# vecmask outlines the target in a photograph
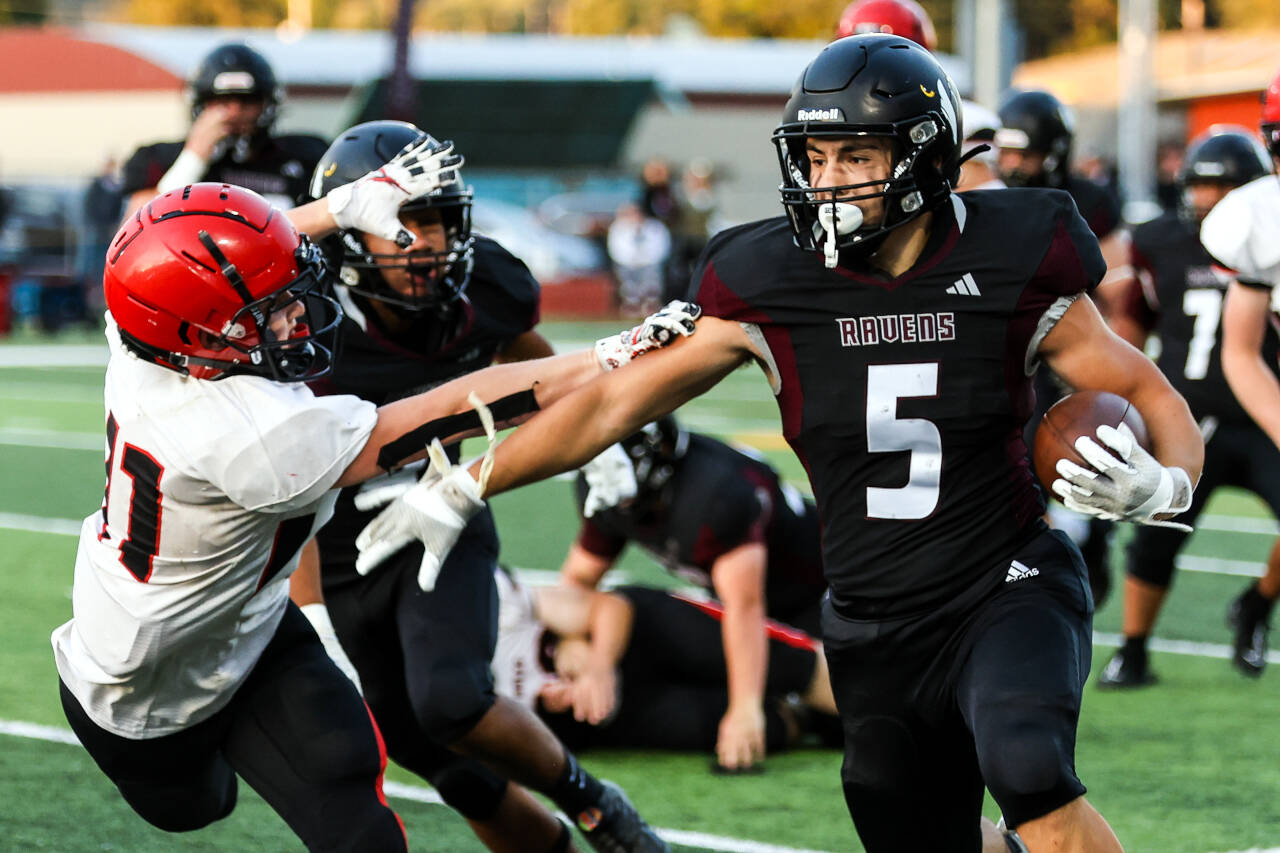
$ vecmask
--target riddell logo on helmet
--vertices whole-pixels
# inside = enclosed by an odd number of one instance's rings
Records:
[[[840,108],[834,107],[832,108],[798,109],[796,121],[835,121],[840,122],[844,121],[844,115]]]

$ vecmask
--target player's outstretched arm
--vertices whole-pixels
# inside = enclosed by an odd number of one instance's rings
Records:
[[[356,539],[361,555],[355,566],[362,574],[372,570],[390,553],[390,544],[417,539],[426,545],[419,581],[423,589],[431,589],[439,566],[467,522],[483,505],[482,497],[578,467],[614,442],[705,391],[738,366],[757,355],[745,330],[737,323],[708,318],[690,337],[679,338],[664,349],[590,382],[547,409],[496,449],[507,469],[496,470],[493,448],[470,469],[432,462],[441,476],[413,486],[380,513]],[[533,430],[530,436],[520,437],[525,430]]]
[[[697,333],[614,372],[595,379],[536,416],[499,445],[485,495],[495,494],[580,467],[610,445],[711,388],[732,371],[755,356],[749,337],[738,323],[705,317],[698,322]],[[472,468],[473,477],[479,473],[478,465]]]
[[[1280,382],[1263,357],[1263,347],[1270,311],[1270,291],[1232,282],[1228,289],[1222,323],[1222,366],[1229,386],[1245,410],[1276,444],[1280,447]]]
[[[1066,460],[1059,462],[1060,479],[1053,486],[1069,508],[1107,518],[1157,524],[1189,507],[1192,491],[1200,475],[1204,457],[1203,439],[1185,401],[1148,357],[1109,331],[1090,299],[1077,299],[1040,345],[1039,356],[1073,389],[1107,391],[1127,398],[1143,417],[1152,443],[1151,454],[1138,445],[1126,428],[1099,427],[1097,440],[1081,437],[1076,447],[1093,468],[1084,469]]]
[[[412,450],[388,462],[383,449],[440,419],[473,410],[469,397],[473,394],[487,404],[520,392],[532,392],[532,400],[520,405],[515,416],[498,415],[498,428],[516,425],[603,373],[694,333],[698,307],[676,300],[629,330],[600,340],[593,349],[537,359],[500,364],[458,378],[425,393],[379,407],[377,422],[364,448],[339,479],[339,488],[375,477],[392,467],[424,456],[429,437],[413,443]],[[477,423],[459,431],[437,435],[444,444],[483,432]]]

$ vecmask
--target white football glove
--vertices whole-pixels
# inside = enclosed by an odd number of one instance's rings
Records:
[[[617,506],[623,501],[635,497],[638,491],[634,468],[624,448],[619,444],[614,444],[580,468],[588,487],[582,514],[589,519],[597,512]]]
[[[326,605],[322,603],[316,602],[299,607],[301,611],[311,623],[329,656],[338,667],[353,683],[358,691],[362,692],[362,687],[357,671],[346,654],[337,637],[329,616]]]
[[[364,231],[395,242],[403,249],[414,241],[414,235],[399,221],[399,207],[407,201],[424,196],[441,187],[460,181],[458,170],[465,160],[459,155],[453,154],[453,142],[441,143],[428,135],[404,148],[381,168],[370,172],[355,181],[335,188],[327,194],[329,211],[340,229]]]
[[[477,409],[489,441],[481,468],[479,482],[473,479],[465,465],[453,466],[438,439],[434,439],[428,450],[430,466],[419,482],[410,487],[389,503],[358,535],[355,543],[359,553],[355,566],[358,573],[364,576],[413,540],[424,544],[424,552],[418,575],[419,586],[425,592],[432,591],[443,562],[469,520],[483,508],[482,492],[492,469],[495,434],[492,416],[487,407],[473,393],[469,399]]]
[[[701,316],[701,308],[697,304],[674,299],[661,309],[645,318],[640,324],[619,334],[598,340],[595,344],[596,356],[605,370],[612,370],[628,363],[634,358],[667,345],[682,337],[692,335],[696,330],[696,320]]]
[[[1118,428],[1102,425],[1095,432],[1105,448],[1089,436],[1080,436],[1075,443],[1075,448],[1092,468],[1085,468],[1063,458],[1058,461],[1056,469],[1061,478],[1054,481],[1052,487],[1068,509],[1107,519],[1174,528],[1190,532],[1190,526],[1155,518],[1159,516],[1183,512],[1190,506],[1193,488],[1188,473],[1180,468],[1163,466],[1138,444],[1128,426],[1122,423]]]

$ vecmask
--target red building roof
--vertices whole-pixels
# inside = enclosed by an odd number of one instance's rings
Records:
[[[17,93],[144,90],[172,90],[181,88],[184,81],[173,73],[136,55],[112,46],[77,38],[68,31],[54,28],[0,28],[0,93],[11,94]]]

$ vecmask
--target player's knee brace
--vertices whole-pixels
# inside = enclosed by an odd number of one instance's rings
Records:
[[[478,766],[468,763],[454,765],[430,777],[428,781],[437,789],[445,803],[467,819],[478,821],[487,820],[496,812],[507,790],[508,781]]]
[[[1084,788],[1074,771],[1074,722],[1058,719],[1050,709],[1038,714],[1024,714],[1017,720],[998,721],[988,727],[995,735],[979,739],[977,746],[984,781],[1011,826],[1045,815],[1083,794]]]
[[[496,701],[487,660],[476,662],[442,662],[433,669],[428,677],[413,685],[413,706],[420,725],[433,740],[443,744],[454,743],[472,729]]]

